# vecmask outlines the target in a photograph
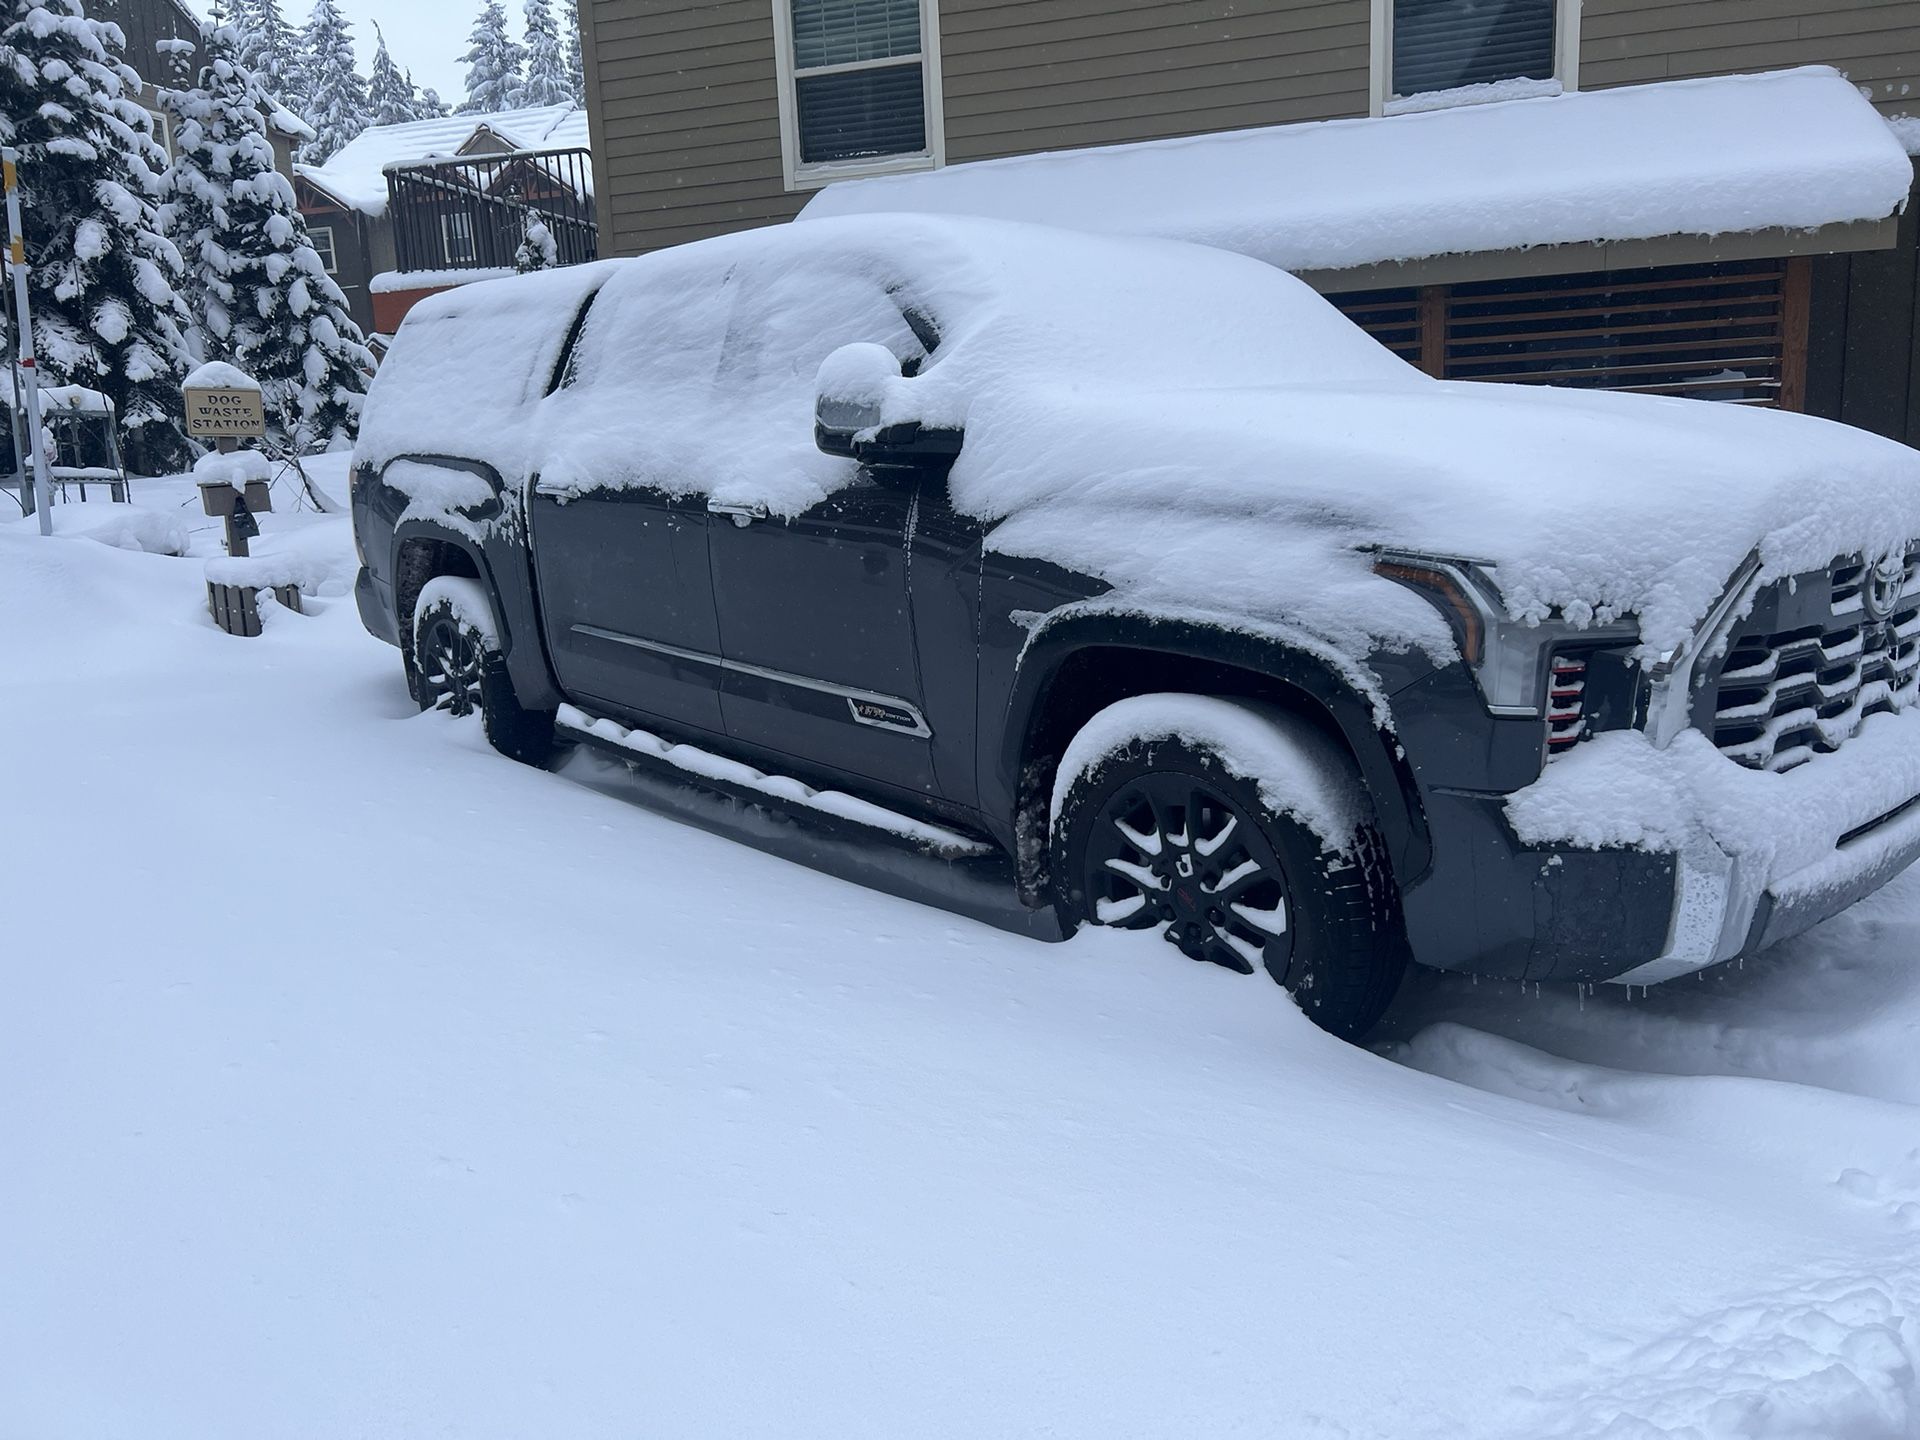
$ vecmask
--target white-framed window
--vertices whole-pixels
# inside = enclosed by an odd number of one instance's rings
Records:
[[[773,0],[783,162],[788,189],[812,188],[849,176],[932,168],[945,162],[937,0]]]
[[[330,275],[337,274],[337,257],[333,227],[329,225],[309,225],[308,236],[322,263],[326,273]]]
[[[1450,103],[1557,93],[1578,89],[1580,0],[1372,0],[1371,113],[1377,115],[1440,107]]]
[[[450,211],[440,216],[445,263],[451,267],[470,264],[476,259],[472,215],[464,211]]]

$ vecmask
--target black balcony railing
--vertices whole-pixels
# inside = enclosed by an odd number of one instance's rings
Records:
[[[392,166],[385,171],[400,271],[422,271],[511,268],[535,221],[552,237],[553,261],[563,266],[597,259],[597,227],[592,191],[590,151],[580,148],[479,155]]]

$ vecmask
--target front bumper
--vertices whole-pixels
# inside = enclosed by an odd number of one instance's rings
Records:
[[[1860,900],[1920,857],[1920,710],[1873,715],[1845,744],[1780,773],[1740,766],[1691,729],[1663,748],[1634,731],[1601,735],[1547,766],[1540,780],[1507,798],[1505,813],[1518,843],[1531,848],[1635,851],[1665,855],[1673,869],[1664,942],[1654,951],[1624,951],[1608,971],[1581,977],[1649,985],[1751,953],[1800,933]]]
[[[1920,795],[1847,834],[1827,856],[1761,885],[1748,879],[1742,859],[1716,847],[1680,857],[1678,888],[1669,945],[1660,957],[1612,978],[1622,984],[1653,984],[1763,949],[1796,936],[1872,894],[1920,858]]]
[[[364,565],[358,571],[355,584],[355,600],[363,625],[371,635],[398,647],[400,642],[396,613],[390,588]]]

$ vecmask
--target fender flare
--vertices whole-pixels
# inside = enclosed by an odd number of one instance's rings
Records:
[[[1370,697],[1333,662],[1280,637],[1227,629],[1205,621],[1101,609],[1045,621],[1034,631],[1020,657],[1006,711],[996,772],[1010,793],[1005,798],[1024,878],[1031,874],[1025,848],[1045,841],[1024,821],[1039,790],[1051,794],[1051,764],[1036,770],[1031,749],[1042,727],[1050,689],[1073,657],[1097,650],[1132,650],[1222,668],[1250,681],[1254,691],[1319,714],[1352,753],[1371,796],[1398,881],[1403,888],[1420,878],[1431,864],[1432,844],[1419,786],[1393,730],[1378,715],[1384,700]]]

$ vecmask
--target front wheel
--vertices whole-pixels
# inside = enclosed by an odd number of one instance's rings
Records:
[[[476,580],[444,576],[427,581],[416,602],[409,680],[421,710],[441,710],[459,717],[479,712],[488,741],[502,754],[530,765],[544,766],[554,750],[554,713],[528,709],[519,703],[499,644],[488,597]]]
[[[1185,955],[1249,974],[1262,968],[1290,991],[1310,1020],[1338,1036],[1357,1039],[1378,1021],[1398,987],[1408,955],[1393,880],[1357,770],[1347,753],[1298,716],[1257,704],[1192,695],[1148,695],[1118,702],[1092,718],[1064,755],[1053,794],[1052,862],[1064,920],[1159,931]]]

